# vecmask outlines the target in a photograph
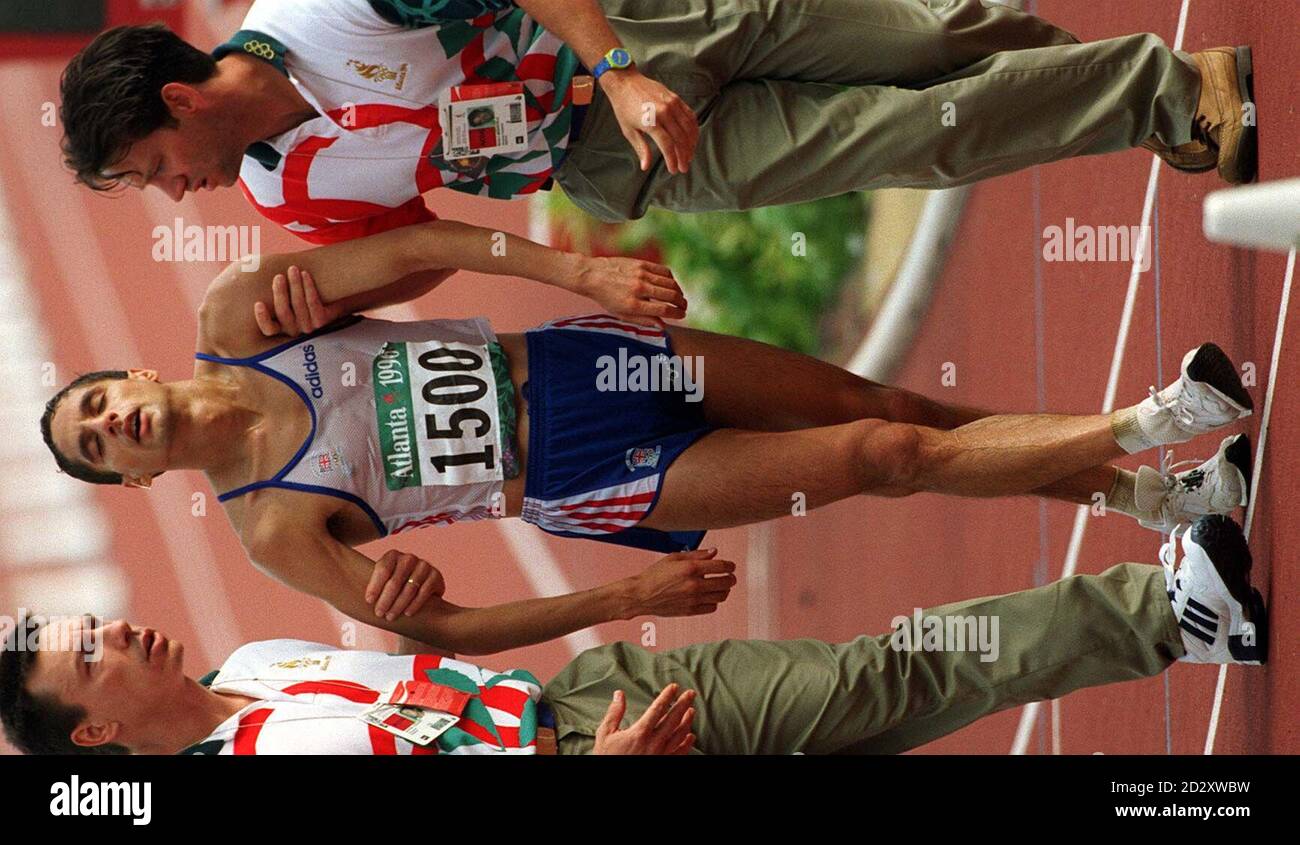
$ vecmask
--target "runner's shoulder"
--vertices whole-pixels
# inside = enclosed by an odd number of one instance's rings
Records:
[[[285,558],[302,554],[302,540],[327,532],[327,520],[335,508],[321,496],[313,496],[276,488],[266,488],[257,490],[225,503],[228,514],[253,562],[267,574],[280,577],[266,568]]]
[[[269,285],[258,270],[249,270],[249,258],[230,264],[214,278],[206,290],[199,309],[196,352],[222,357],[237,358],[258,354],[283,342],[284,338],[266,338],[257,326],[253,311],[254,303],[269,293]]]

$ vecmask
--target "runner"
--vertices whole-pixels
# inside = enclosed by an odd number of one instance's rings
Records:
[[[151,628],[89,619],[21,622],[0,659],[0,716],[11,742],[26,753],[251,754],[684,754],[897,753],[923,745],[993,712],[1081,689],[1156,675],[1175,663],[1263,663],[1267,655],[1267,619],[1261,594],[1250,586],[1251,553],[1238,526],[1225,516],[1202,517],[1182,538],[1183,557],[1176,570],[1177,536],[1162,549],[1163,567],[1129,563],[1009,595],[977,599],[922,611],[925,626],[970,633],[932,649],[899,624],[891,634],[834,645],[812,640],[777,642],[732,640],[655,653],[622,642],[585,651],[545,684],[523,669],[497,673],[453,658],[354,651],[294,640],[259,641],[237,649],[218,671],[197,682],[184,674],[184,646]],[[422,700],[434,710],[387,705],[399,690],[402,701]]]
[[[412,226],[357,241],[263,259],[255,272],[233,265],[212,283],[201,312],[195,377],[165,384],[150,370],[83,375],[51,399],[41,422],[47,443],[62,470],[85,481],[143,487],[167,469],[203,469],[254,562],[291,586],[324,599],[354,618],[374,622],[369,606],[387,585],[356,545],[419,526],[493,517],[520,517],[559,537],[584,537],[663,552],[697,548],[706,529],[750,524],[864,493],[898,496],[924,491],[984,497],[1039,493],[1081,503],[1106,494],[1111,508],[1137,515],[1135,478],[1103,465],[1123,455],[1191,439],[1249,415],[1252,402],[1232,361],[1212,343],[1188,352],[1174,384],[1108,416],[984,415],[862,380],[832,365],[757,343],[689,329],[653,330],[600,315],[557,320],[524,334],[497,335],[483,318],[397,323],[351,317],[287,343],[264,337],[252,316],[254,304],[273,300],[277,274],[316,284],[324,302],[350,301],[364,307],[414,271],[447,266],[476,270],[502,259]],[[550,639],[590,625],[645,613],[649,598],[618,583],[583,593],[470,611],[433,599],[405,617],[427,573],[411,578],[379,625],[441,648],[478,655]],[[736,582],[729,570],[698,561],[678,562],[666,605],[673,614],[709,612]],[[1205,510],[1230,510],[1245,499],[1245,474],[1229,462],[1227,446],[1202,471],[1216,495],[1177,497],[1180,521]],[[511,261],[528,261],[529,242],[514,238],[507,251]]]

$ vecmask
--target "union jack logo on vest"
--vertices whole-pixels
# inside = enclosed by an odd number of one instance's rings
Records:
[[[635,447],[628,450],[625,457],[625,465],[631,471],[641,468],[657,468],[661,453],[661,446],[656,446],[652,448],[642,447]]]
[[[316,474],[321,476],[338,473],[344,475],[351,475],[351,470],[345,458],[340,450],[334,447],[330,447],[314,455],[312,467]]]

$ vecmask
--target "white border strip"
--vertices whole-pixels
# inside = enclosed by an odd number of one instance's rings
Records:
[[[747,531],[747,544],[745,567],[747,638],[761,640],[771,640],[778,638],[777,627],[779,585],[776,581],[776,565],[772,553],[776,538],[775,524],[771,521],[751,525]]]

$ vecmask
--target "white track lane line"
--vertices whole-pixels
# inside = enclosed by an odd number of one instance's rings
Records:
[[[1249,540],[1261,476],[1261,470],[1269,427],[1274,394],[1281,357],[1286,319],[1295,271],[1297,252],[1294,248],[1289,252],[1273,347],[1269,375],[1254,462],[1254,468],[1248,506],[1242,531]],[[1222,664],[1219,670],[1203,753],[1208,755],[1213,754],[1229,664]]]
[[[777,626],[778,603],[777,599],[776,564],[772,553],[776,538],[775,524],[769,521],[749,526],[746,533],[747,543],[745,559],[746,636],[751,639],[768,640],[777,639]]]
[[[1159,173],[1162,163],[1159,158],[1153,156],[1143,206],[1141,228],[1118,330],[1101,413],[1106,414],[1113,411],[1117,390],[1142,271],[1141,267],[1146,251],[1151,248],[1150,225]],[[1089,507],[1081,504],[1077,509],[1061,577],[1065,578],[1074,575],[1088,518]],[[1032,702],[1023,707],[1010,754],[1025,755],[1042,702]],[[1182,0],[1173,50],[1181,50],[1186,30],[1190,0]],[[1059,743],[1060,727],[1059,704],[1054,699],[1052,703],[1055,746]],[[1059,753],[1059,746],[1053,750]]]

